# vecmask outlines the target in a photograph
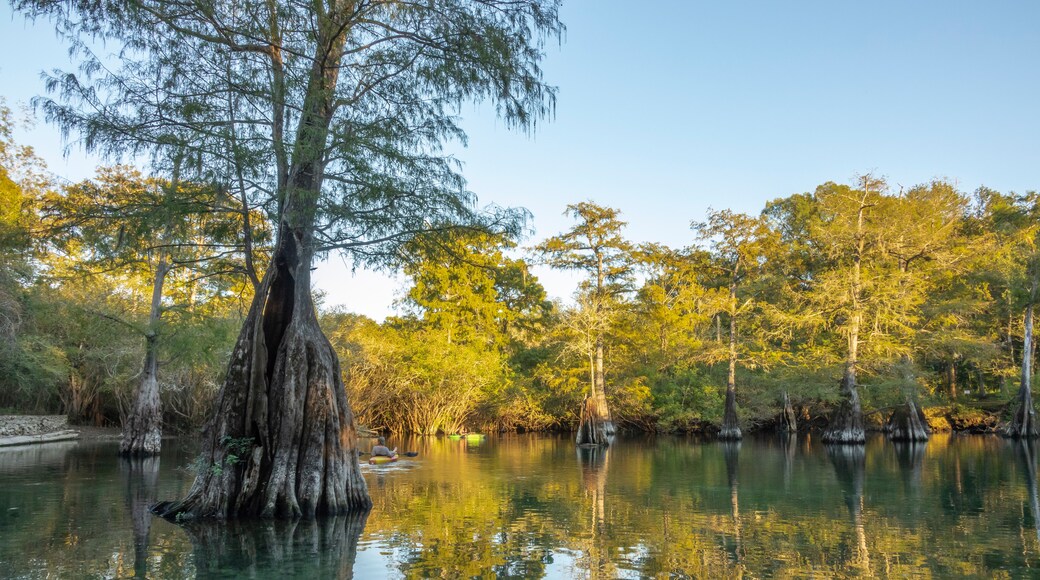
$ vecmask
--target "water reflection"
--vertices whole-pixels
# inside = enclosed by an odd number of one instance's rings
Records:
[[[797,448],[797,442],[798,436],[796,432],[782,432],[778,436],[783,457],[783,473],[784,489],[788,489],[791,487],[793,472]]]
[[[732,524],[732,535],[734,542],[727,549],[732,562],[742,565],[745,557],[742,539],[738,488],[739,484],[739,457],[742,441],[726,441],[720,442],[726,466],[727,482],[729,487]]]
[[[582,485],[590,513],[588,545],[585,550],[586,568],[591,578],[609,578],[616,577],[616,570],[612,564],[609,551],[603,541],[606,534],[606,488],[610,449],[606,446],[577,446],[576,452],[582,476]]]
[[[849,560],[854,566],[865,571],[870,571],[870,557],[866,536],[863,500],[864,478],[866,459],[866,449],[864,445],[827,445],[826,450],[832,464],[852,522],[856,539],[856,543],[852,556]]]
[[[1029,439],[1009,440],[1008,443],[1015,448],[1016,456],[1020,465],[1022,466],[1028,493],[1029,504],[1033,527],[1035,528],[1038,541],[1040,541],[1040,500],[1038,500],[1037,479],[1037,441]]]
[[[216,578],[266,577],[279,578],[353,578],[359,540],[366,524],[368,512],[315,520],[246,522],[194,522],[183,527],[191,540],[195,568],[200,577]]]
[[[156,500],[160,461],[160,457],[122,457],[119,461],[123,479],[125,504],[132,524],[134,549],[134,577],[147,578],[149,538],[153,516],[149,508]]]
[[[67,454],[72,450],[77,449],[78,441],[64,441],[43,444],[0,447],[0,473],[12,474],[21,470],[37,470],[47,467],[59,467],[64,464]]]
[[[892,441],[903,482],[904,490],[913,496],[920,491],[923,471],[923,465],[927,443],[916,441]]]
[[[994,437],[936,437],[925,447],[894,446],[880,437],[863,446],[822,447],[804,434],[799,438],[745,438],[738,447],[679,437],[623,438],[609,448],[577,451],[570,437],[534,436],[489,437],[480,447],[434,438],[394,443],[420,454],[386,467],[363,467],[376,505],[366,519],[322,522],[228,524],[182,527],[161,519],[139,520],[149,496],[168,497],[185,493],[193,474],[177,467],[191,462],[192,450],[178,456],[175,442],[165,446],[162,463],[119,463],[115,445],[83,444],[65,451],[0,462],[0,576],[76,578],[141,576],[156,577],[493,577],[844,577],[857,574],[896,577],[1030,577],[1040,566],[1040,547],[1035,444],[1008,443]]]

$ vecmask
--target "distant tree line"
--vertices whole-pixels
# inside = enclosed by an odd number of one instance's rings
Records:
[[[380,323],[339,309],[323,311],[319,319],[341,361],[345,387],[360,423],[381,430],[429,434],[479,429],[521,430],[576,429],[585,408],[622,427],[641,430],[714,431],[736,438],[746,429],[775,425],[786,410],[804,422],[830,426],[829,435],[841,441],[862,426],[863,410],[987,401],[1028,423],[1032,404],[1020,392],[1032,374],[1032,316],[1040,270],[1040,196],[980,189],[968,195],[942,180],[897,191],[869,174],[848,185],[834,183],[768,202],[758,216],[717,209],[691,222],[690,245],[681,249],[626,240],[621,211],[582,201],[567,208],[576,226],[525,251],[517,234],[465,229],[430,232],[402,246],[401,265],[410,283],[397,316]],[[198,429],[210,410],[238,330],[273,243],[269,215],[230,190],[176,176],[152,177],[126,166],[103,167],[92,180],[58,185],[31,150],[12,141],[13,113],[0,108],[0,409],[6,412],[61,412],[83,423],[118,424],[129,416],[142,381],[155,381],[164,423],[174,429]],[[551,301],[529,268],[536,263],[583,271],[588,275],[568,301]]]
[[[741,429],[776,425],[787,407],[799,418],[830,427],[824,432],[838,442],[862,438],[863,410],[894,409],[908,403],[929,406],[984,401],[1029,410],[1032,402],[1011,401],[1030,374],[1022,365],[1033,358],[1030,338],[1037,272],[1040,199],[1035,193],[1002,193],[983,188],[968,196],[943,180],[893,192],[882,179],[866,175],[852,185],[826,183],[809,192],[770,201],[757,217],[719,209],[692,223],[691,244],[683,249],[625,241],[619,211],[584,201],[567,209],[579,222],[573,231],[540,244],[526,259],[509,258],[515,240],[483,236],[455,236],[444,253],[414,252],[406,272],[413,283],[404,301],[407,314],[380,324],[341,311],[323,318],[346,365],[346,382],[362,422],[379,428],[426,433],[468,428],[529,429],[575,429],[583,398],[605,395],[615,421],[629,428],[671,431],[708,430],[739,438]],[[529,260],[561,267],[578,267],[591,273],[567,303],[547,303],[542,289],[528,273]],[[597,274],[596,244],[562,245],[598,219],[612,241],[604,278]]]

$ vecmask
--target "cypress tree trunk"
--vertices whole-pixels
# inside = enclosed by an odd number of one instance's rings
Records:
[[[1033,341],[1033,306],[1031,302],[1025,312],[1025,325],[1020,389],[1017,396],[1017,408],[1011,420],[1004,430],[1003,435],[1007,437],[1019,439],[1034,438],[1040,436],[1040,430],[1037,426],[1031,392],[1031,363],[1034,352]]]
[[[594,358],[594,367],[592,371],[592,388],[589,396],[584,399],[581,405],[578,431],[575,442],[579,445],[610,445],[613,441],[615,430],[609,411],[605,395],[604,344],[602,331],[596,336]],[[603,316],[603,288],[604,278],[602,256],[597,255],[597,275],[596,304],[597,316]]]
[[[730,285],[730,303],[731,309],[730,320],[728,374],[724,416],[718,438],[725,440],[738,440],[742,438],[737,411],[735,389],[735,373],[737,357],[736,342],[736,283]]]
[[[160,259],[155,273],[150,310],[149,324],[146,335],[146,351],[142,378],[135,395],[134,403],[123,430],[119,454],[126,456],[146,456],[159,454],[161,446],[161,405],[157,375],[158,371],[158,325],[161,315],[162,297],[164,282],[169,269],[165,254]]]
[[[582,402],[581,407],[579,425],[576,441],[577,445],[610,445],[613,441],[615,430],[609,414],[605,398],[599,393],[585,398]]]
[[[792,433],[797,432],[797,419],[787,391],[784,391],[782,397],[782,409],[778,424],[780,432]]]
[[[835,411],[822,437],[824,443],[851,444],[865,444],[865,434],[861,404],[855,384],[855,368],[847,365],[842,381],[842,391],[844,398]]]
[[[956,401],[957,397],[956,372],[956,368],[955,359],[952,357],[947,363],[945,371],[945,380],[947,384],[947,389],[951,398],[951,400]]]
[[[203,433],[199,474],[187,496],[180,501],[157,504],[155,512],[167,518],[309,517],[339,514],[370,507],[371,503],[356,457],[357,435],[352,410],[347,402],[339,365],[332,347],[318,325],[310,292],[310,258],[300,254],[295,233],[283,230],[271,264],[250,309],[232,355],[226,378],[216,401],[215,412]]]
[[[888,422],[889,438],[894,441],[909,441],[913,442],[928,441],[931,431],[923,412],[909,397],[904,406],[897,408],[892,414]]]
[[[238,339],[212,417],[203,434],[200,470],[188,495],[180,501],[158,503],[153,510],[166,518],[292,518],[342,514],[370,509],[372,503],[356,457],[358,439],[354,417],[345,394],[338,358],[319,326],[311,294],[310,272],[314,251],[314,234],[330,123],[335,110],[334,98],[345,35],[341,25],[319,18],[317,43],[324,57],[314,59],[294,145],[293,158],[284,189],[276,248]]]

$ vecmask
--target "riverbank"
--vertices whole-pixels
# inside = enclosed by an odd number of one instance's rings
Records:
[[[118,439],[121,433],[119,428],[106,428],[83,426],[69,426],[67,417],[63,415],[0,415],[0,446],[6,446],[72,440],[95,440]]]

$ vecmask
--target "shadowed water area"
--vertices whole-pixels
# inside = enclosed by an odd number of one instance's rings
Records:
[[[1036,448],[987,436],[938,436],[926,445],[896,445],[876,437],[864,447],[825,447],[812,438],[761,437],[727,444],[669,437],[623,438],[608,450],[577,450],[570,438],[536,435],[491,437],[481,442],[435,438],[390,441],[401,449],[419,451],[418,457],[385,466],[363,466],[375,506],[368,515],[320,521],[178,526],[151,516],[146,509],[153,500],[176,498],[190,487],[194,448],[187,442],[167,441],[161,459],[132,462],[118,458],[116,442],[63,443],[0,450],[0,577],[302,577],[610,577],[1001,576],[1019,577],[1040,574]]]

